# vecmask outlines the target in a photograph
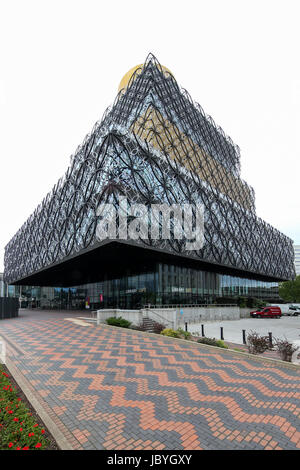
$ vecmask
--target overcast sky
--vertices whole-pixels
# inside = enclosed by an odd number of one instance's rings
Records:
[[[255,189],[257,214],[300,244],[300,55],[300,1],[210,0],[150,0],[105,1],[99,0],[0,0],[0,116],[1,164],[0,271],[3,270],[4,247],[68,167],[70,156],[114,99],[122,76],[132,67],[144,61],[149,52],[153,52],[161,63],[170,69],[180,85],[188,90],[191,95],[241,148],[242,177]]]

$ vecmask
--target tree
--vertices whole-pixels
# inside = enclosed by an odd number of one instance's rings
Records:
[[[279,284],[279,294],[282,299],[289,302],[293,302],[300,303],[300,275],[299,275],[294,279],[296,280],[284,282]]]

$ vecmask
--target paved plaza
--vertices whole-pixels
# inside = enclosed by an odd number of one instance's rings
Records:
[[[20,318],[0,321],[0,335],[7,340],[8,357],[32,393],[55,423],[73,449],[153,449],[157,450],[228,449],[300,449],[300,368],[265,360],[252,358],[242,354],[171,339],[156,335],[102,325],[97,327],[83,322],[77,318],[83,313],[32,311],[20,310]]]
[[[205,336],[220,339],[220,327],[223,327],[224,340],[242,345],[243,340],[242,331],[244,328],[247,336],[251,331],[255,331],[263,335],[267,336],[269,332],[272,332],[273,338],[285,338],[294,343],[300,346],[300,316],[296,317],[282,316],[280,319],[266,318],[259,319],[255,318],[248,318],[237,320],[232,320],[209,322],[204,323],[204,328]],[[188,323],[188,330],[192,333],[198,332],[201,336],[201,323]]]

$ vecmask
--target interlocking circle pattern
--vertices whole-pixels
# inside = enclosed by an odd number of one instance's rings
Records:
[[[240,177],[240,156],[239,149],[202,109],[199,105],[194,103],[186,91],[181,89],[172,75],[160,66],[154,56],[150,55],[143,66],[133,74],[126,89],[120,91],[112,107],[107,111],[72,157],[69,169],[7,245],[5,251],[5,282],[12,283],[27,277],[58,262],[62,262],[70,256],[96,244],[97,208],[100,203],[109,202],[117,204],[117,196],[121,194],[133,203],[203,204],[205,211],[204,235],[205,241],[202,250],[186,252],[192,258],[282,280],[294,278],[293,247],[291,240],[255,215],[254,191]],[[183,243],[179,240],[137,240],[136,244],[155,247],[177,255],[183,252]]]

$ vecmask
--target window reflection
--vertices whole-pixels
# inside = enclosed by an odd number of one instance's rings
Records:
[[[139,273],[128,271],[124,276],[116,278],[106,278],[100,282],[67,288],[63,287],[41,287],[19,286],[8,286],[7,295],[11,297],[19,297],[22,302],[22,306],[35,307],[49,309],[85,309],[87,300],[91,309],[110,308],[140,308],[146,305],[206,304],[228,300],[235,302],[242,297],[254,297],[268,301],[279,299],[278,292],[278,283],[251,279],[212,272],[164,263],[154,263],[145,267],[144,271]]]

